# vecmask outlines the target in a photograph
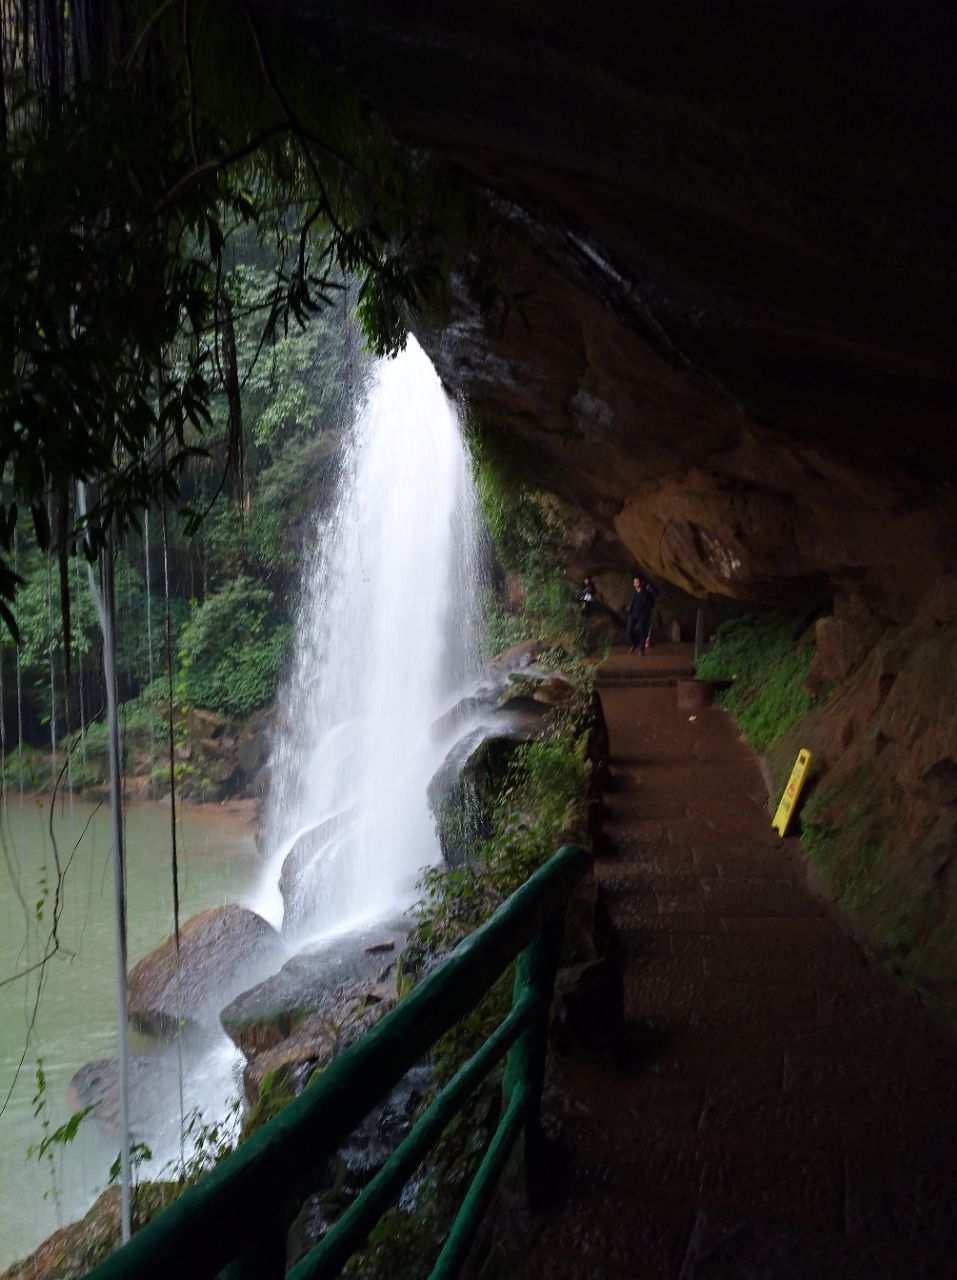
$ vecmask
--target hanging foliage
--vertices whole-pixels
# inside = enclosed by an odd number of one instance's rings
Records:
[[[0,614],[14,633],[17,578],[11,562],[14,533],[27,511],[40,549],[56,547],[62,585],[69,554],[98,555],[111,527],[122,537],[152,500],[178,502],[184,466],[205,449],[214,397],[225,394],[229,404],[229,460],[240,472],[245,454],[237,389],[251,371],[237,366],[235,328],[240,315],[227,291],[233,236],[247,226],[272,253],[271,285],[256,304],[262,330],[253,363],[274,340],[337,299],[344,272],[359,277],[357,308],[374,351],[392,353],[404,344],[408,315],[439,297],[449,272],[448,216],[440,231],[426,164],[411,178],[383,132],[340,90],[279,75],[287,61],[275,28],[267,33],[243,6],[192,6],[188,0],[70,0],[6,0],[0,31],[0,229],[7,251],[0,258]],[[80,520],[69,499],[77,479],[90,485],[90,507]],[[61,584],[64,630],[69,633],[68,594]],[[187,511],[187,529],[195,529],[202,513]],[[45,498],[50,493],[56,519],[51,529]]]

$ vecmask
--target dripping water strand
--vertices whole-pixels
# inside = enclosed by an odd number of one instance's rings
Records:
[[[21,885],[21,877],[22,871],[17,850],[10,838],[7,787],[6,756],[7,751],[4,672],[4,648],[0,645],[0,786],[2,786],[2,811],[0,811],[0,840],[11,886],[24,914],[24,918],[27,929],[29,929],[30,915]]]
[[[124,1243],[129,1240],[131,1232],[129,1088],[126,889],[120,776],[121,760],[117,698],[115,627],[114,540],[111,528],[107,536],[107,544],[99,558],[102,593],[97,587],[92,565],[87,563],[88,583],[102,632],[109,735],[111,808],[112,814],[115,931],[117,974],[117,1016],[121,1137],[120,1165],[121,1207],[121,1235]],[[79,515],[86,515],[85,485],[78,486]]]
[[[184,1021],[180,977],[180,918],[176,799],[173,667],[171,606],[169,564],[169,533],[166,495],[164,491],[161,503],[163,560],[164,609],[167,689],[167,710],[169,722],[168,744],[171,824],[171,861],[173,896],[175,952],[176,962],[175,981],[177,1005],[177,1037],[178,1093],[180,1113],[179,1130],[181,1167],[185,1175],[185,1132],[186,1120],[185,1109],[182,1031]]]
[[[16,682],[17,704],[18,754],[18,780],[20,841],[21,847],[25,847],[24,829],[25,815],[25,792],[23,746],[23,711],[21,650],[18,642],[16,649]],[[18,574],[18,536],[15,528],[14,533],[14,572]]]
[[[149,507],[144,510],[144,570],[146,605],[147,651],[148,673],[148,688],[151,688],[154,678],[154,665],[152,623],[152,603],[151,580]],[[148,712],[149,732],[150,793],[152,796],[156,751],[154,718],[151,707]]]
[[[57,775],[56,694],[55,676],[54,637],[52,595],[52,568],[51,557],[48,550],[46,558],[47,617],[48,624],[47,634],[50,687],[50,715],[49,719],[51,747],[51,789],[55,787]],[[49,494],[47,500],[47,519],[51,521]]]
[[[84,777],[86,776],[87,762],[86,723],[83,659],[81,637],[81,626],[77,625],[75,632],[77,680],[78,687],[79,719],[79,741],[81,756],[81,761]],[[79,551],[78,547],[75,561],[78,625],[82,615],[80,608],[82,589]]]

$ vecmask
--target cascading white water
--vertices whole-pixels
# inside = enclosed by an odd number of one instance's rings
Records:
[[[257,909],[276,924],[284,916],[279,877],[286,887],[285,931],[303,938],[339,930],[407,901],[420,868],[437,860],[439,851],[425,788],[448,748],[448,716],[444,736],[435,723],[479,677],[481,527],[476,494],[456,415],[428,358],[412,337],[404,353],[376,365],[341,464],[338,501],[316,530],[316,545],[305,572],[294,670],[280,703],[284,710],[272,761],[272,787],[265,831],[267,866]]]

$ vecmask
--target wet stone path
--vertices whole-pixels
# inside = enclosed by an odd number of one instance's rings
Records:
[[[616,654],[604,668],[602,698],[611,738],[611,784],[605,796],[607,846],[595,863],[616,931],[625,992],[625,1045],[618,1058],[554,1055],[546,1097],[547,1115],[572,1149],[572,1165],[562,1201],[531,1218],[525,1274],[561,1280],[738,1280],[887,1280],[957,1276],[957,1044],[930,1019],[915,997],[862,955],[828,906],[808,888],[796,839],[781,840],[770,829],[765,787],[755,755],[739,741],[733,720],[718,709],[681,711],[674,689],[651,677],[688,661],[687,653],[672,645],[640,661],[645,683],[628,680],[639,660]]]

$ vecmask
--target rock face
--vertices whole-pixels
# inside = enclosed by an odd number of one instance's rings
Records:
[[[957,34],[954,6],[834,6],[816,0],[800,5],[640,5],[612,0],[584,26],[579,6],[560,0],[532,18],[513,6],[393,6],[385,0],[336,0],[322,6],[258,0],[263,21],[296,22],[298,57],[334,66],[418,150],[432,150],[470,183],[494,233],[494,268],[507,283],[497,306],[471,292],[463,269],[442,331],[421,334],[445,381],[503,436],[519,440],[531,477],[575,502],[594,531],[592,572],[634,561],[695,595],[713,594],[758,604],[812,592],[828,599],[852,582],[900,619],[945,567],[954,536],[952,421],[956,395],[957,312],[952,307],[957,179],[952,143],[957,117],[947,56]]]
[[[284,904],[283,921],[284,932],[295,933],[307,922],[311,905],[330,882],[330,864],[339,854],[339,837],[352,820],[352,814],[348,809],[329,817],[299,837],[293,844],[283,862],[280,874],[279,885]]]
[[[817,628],[826,638],[823,654],[813,664],[808,679],[841,681],[828,698],[774,753],[780,776],[801,745],[814,751],[814,786],[803,812],[807,848],[825,884],[850,913],[870,947],[957,1004],[957,704],[957,583],[944,580],[908,626],[885,629],[874,639],[874,622],[858,613],[826,619]]]
[[[381,1106],[375,1108],[338,1152],[328,1172],[325,1187],[306,1201],[290,1230],[288,1246],[290,1262],[312,1247],[352,1199],[365,1187],[410,1130],[416,1111],[430,1084],[431,1072],[428,1066],[420,1065],[411,1069],[390,1093]]]
[[[192,767],[183,778],[179,788],[182,798],[205,802],[217,802],[238,797],[260,798],[265,791],[270,713],[265,711],[256,712],[237,725],[231,725],[224,716],[214,711],[192,706],[184,716],[189,742],[179,749],[182,759],[189,760]]]
[[[139,1030],[158,1035],[175,1035],[179,1018],[196,1025],[214,1021],[223,1003],[281,963],[286,953],[279,935],[266,921],[248,909],[231,904],[202,911],[182,925],[178,966],[174,937],[139,962],[129,974],[129,1015],[131,1024]]]
[[[371,988],[375,988],[381,975],[393,965],[390,957],[366,949],[389,938],[401,949],[408,926],[400,920],[356,931],[302,952],[286,962],[278,972],[239,995],[223,1008],[219,1017],[225,1031],[249,1059],[277,1047],[310,1018],[314,1034],[335,1039],[337,1026],[355,1020],[355,1003],[365,1004]],[[384,990],[373,998],[372,1004],[380,1003],[387,995]]]

